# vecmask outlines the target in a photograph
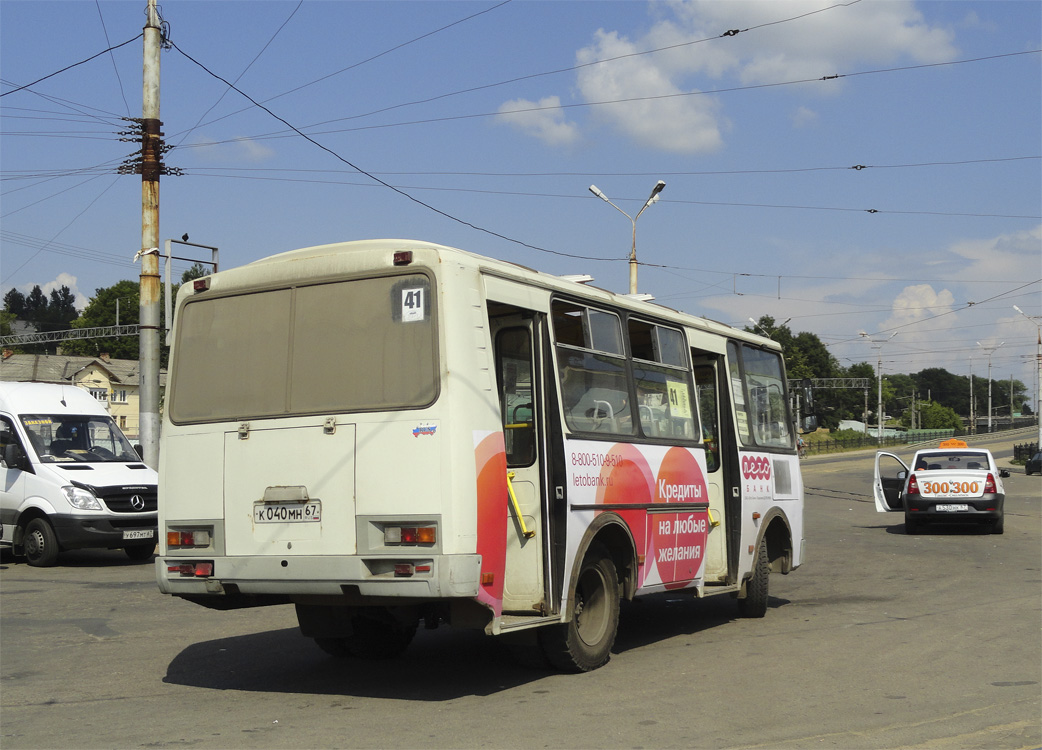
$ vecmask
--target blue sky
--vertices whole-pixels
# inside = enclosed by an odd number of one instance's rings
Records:
[[[601,287],[626,292],[630,220],[588,192],[592,183],[632,216],[661,178],[668,186],[636,224],[641,289],[666,305],[739,326],[764,314],[820,336],[843,365],[882,358],[885,372],[914,372],[930,366],[986,376],[985,347],[993,347],[993,378],[1017,377],[1034,389],[1037,327],[1012,308],[1042,321],[1042,3],[1025,1],[697,2],[281,2],[166,2],[160,7],[175,46],[162,54],[161,111],[169,165],[185,172],[161,181],[160,236],[218,246],[225,268],[298,247],[355,239],[401,237],[435,241],[555,273],[590,273]],[[82,305],[99,288],[138,275],[131,259],[140,246],[140,178],[115,172],[136,146],[119,140],[120,117],[141,117],[141,33],[146,2],[3,0],[0,4],[0,253],[0,291],[69,285]],[[329,150],[317,147],[216,78],[224,78]],[[19,91],[14,90],[129,40],[129,44]],[[897,334],[878,352],[859,332],[881,339]]]

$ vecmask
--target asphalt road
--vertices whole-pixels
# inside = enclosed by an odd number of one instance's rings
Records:
[[[67,553],[57,568],[37,569],[11,560],[0,566],[0,745],[4,748],[787,748],[1037,748],[1042,746],[1042,517],[1042,477],[1015,473],[1006,481],[1006,533],[1000,536],[959,529],[906,536],[901,514],[876,514],[871,498],[872,453],[836,459],[813,457],[805,462],[808,554],[805,564],[790,576],[771,576],[771,608],[762,620],[741,620],[731,598],[658,597],[625,606],[616,649],[608,666],[586,675],[562,675],[519,665],[503,642],[464,630],[421,631],[404,658],[386,663],[331,659],[298,634],[291,607],[215,612],[158,594],[150,564],[129,564],[120,552]]]

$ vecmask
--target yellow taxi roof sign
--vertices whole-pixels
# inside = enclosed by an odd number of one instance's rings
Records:
[[[944,441],[939,444],[939,448],[965,448],[969,446],[965,441],[953,438]]]

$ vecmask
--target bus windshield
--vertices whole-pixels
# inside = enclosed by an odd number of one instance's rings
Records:
[[[175,423],[204,422],[331,412],[388,410],[426,406],[436,398],[438,385],[435,363],[434,317],[429,278],[416,274],[277,289],[230,296],[189,300],[181,310],[177,340],[178,362],[191,364],[173,368],[169,415]]]

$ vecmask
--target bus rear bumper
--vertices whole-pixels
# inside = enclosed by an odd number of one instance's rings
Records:
[[[179,556],[159,556],[156,561],[156,577],[161,592],[177,596],[197,596],[245,595],[249,597],[339,596],[348,593],[364,596],[421,599],[472,598],[478,595],[481,564],[481,555],[436,555],[419,558],[344,556],[211,556],[187,557]]]

